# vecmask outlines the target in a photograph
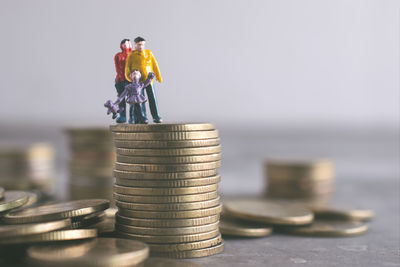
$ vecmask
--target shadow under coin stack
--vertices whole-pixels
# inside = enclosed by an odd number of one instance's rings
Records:
[[[325,203],[329,201],[334,191],[334,166],[331,160],[324,159],[306,160],[282,159],[268,159],[265,163],[266,173],[268,181],[267,194],[268,197],[285,199],[294,199],[314,203]]]
[[[178,258],[191,258],[207,256],[223,252],[224,244],[218,228],[221,207],[218,194],[218,184],[220,177],[217,172],[221,158],[220,140],[213,124],[205,123],[191,124],[166,124],[136,125],[120,124],[111,126],[117,153],[117,160],[114,172],[116,183],[114,187],[114,196],[118,211],[116,215],[116,230],[120,236],[140,240],[149,244],[151,255]]]
[[[107,128],[70,128],[66,130],[69,137],[70,150],[69,171],[69,199],[74,200],[90,198],[104,198],[112,201],[112,187],[113,181],[112,172],[115,159],[115,153],[112,142],[111,134]]]

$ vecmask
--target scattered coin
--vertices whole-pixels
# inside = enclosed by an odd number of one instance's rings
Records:
[[[5,191],[3,195],[3,197],[0,201],[0,213],[8,211],[19,207],[23,205],[28,201],[29,197],[25,192],[21,191]]]
[[[72,243],[60,243],[48,245],[40,245],[31,247],[26,251],[30,259],[39,264],[52,264],[55,266],[66,266],[64,265],[73,266],[132,266],[142,262],[149,256],[149,247],[143,242],[133,240],[116,238],[96,238],[96,239],[84,242]]]
[[[41,222],[45,221],[56,220],[73,217],[77,217],[86,215],[107,209],[109,206],[109,201],[102,199],[88,199],[86,200],[79,200],[61,203],[46,205],[24,209],[19,211],[9,213],[2,218],[4,222],[13,224],[36,222]]]
[[[71,223],[70,219],[64,219],[62,220],[49,222],[29,224],[17,225],[0,225],[0,239],[11,238],[17,237],[17,238],[29,235],[38,234],[54,231],[69,227]]]
[[[319,218],[323,218],[343,220],[366,221],[371,220],[375,215],[373,211],[372,210],[364,209],[357,209],[341,208],[330,206],[326,206],[310,205],[308,206],[318,219]]]
[[[230,216],[248,221],[259,222],[268,224],[287,225],[305,225],[311,223],[313,220],[313,213],[305,207],[301,205],[292,204],[283,202],[263,200],[235,200],[224,203],[224,211]]]
[[[11,239],[0,239],[0,244],[4,245],[17,244],[37,243],[54,241],[58,241],[75,240],[93,238],[97,236],[97,229],[74,229],[72,230],[61,230],[43,233],[16,237],[14,237]]]
[[[241,221],[233,219],[227,219],[222,217],[220,221],[219,228],[222,235],[236,236],[241,237],[261,237],[270,235],[272,232],[272,228],[264,225]]]

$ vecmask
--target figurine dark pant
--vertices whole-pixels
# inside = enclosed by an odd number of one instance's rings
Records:
[[[147,96],[151,114],[153,118],[154,121],[160,120],[160,116],[158,112],[158,106],[154,89],[154,86],[151,84],[149,85],[143,89],[142,94],[143,95],[144,95],[144,91],[146,91]],[[141,106],[142,113],[144,117],[145,120],[147,120],[147,116],[146,107],[145,103],[142,103]],[[135,123],[140,122],[135,120]],[[141,114],[137,114],[139,117],[140,115]],[[136,116],[136,112],[135,111],[135,114]]]
[[[124,91],[125,87],[128,83],[127,81],[122,81],[115,83],[115,87],[117,91],[118,95],[119,97],[123,91]],[[126,105],[125,98],[120,102],[119,106],[122,111],[121,113],[120,111],[120,115],[125,117],[126,115]]]
[[[134,104],[130,104],[130,108],[129,115],[130,113],[129,123],[143,123],[144,119],[144,115],[142,109],[141,110],[141,105],[140,103],[136,103]]]

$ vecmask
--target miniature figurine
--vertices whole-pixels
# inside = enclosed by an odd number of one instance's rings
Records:
[[[121,52],[117,53],[114,58],[114,61],[117,74],[115,80],[115,87],[119,97],[123,91],[124,91],[125,87],[128,83],[125,76],[125,66],[126,60],[129,54],[132,50],[132,45],[129,39],[123,39],[120,44]],[[126,104],[124,99],[119,105],[120,114],[117,120],[115,121],[118,123],[125,123],[126,121]],[[113,113],[113,119],[115,119],[117,115],[116,113]]]
[[[131,81],[129,76],[132,71],[136,69],[140,71],[142,77],[141,80],[142,81],[146,80],[150,72],[154,72],[157,81],[161,83],[162,79],[159,69],[158,64],[153,54],[149,49],[145,49],[145,39],[141,37],[134,38],[134,43],[135,49],[131,52],[130,52],[126,61],[125,70],[125,76],[128,81]],[[142,90],[141,94],[144,95],[144,89],[146,92],[153,121],[156,123],[161,123],[162,119],[158,112],[158,108],[153,82],[151,82]],[[144,119],[143,123],[148,123],[145,103],[142,103],[141,106],[142,114],[144,115]]]
[[[125,87],[124,91],[120,94],[117,100],[113,104],[110,99],[103,105],[108,109],[107,114],[113,113],[113,118],[117,113],[121,113],[123,111],[119,105],[124,100],[130,105],[130,109],[129,113],[130,117],[129,119],[129,123],[146,123],[145,120],[146,119],[144,115],[140,105],[147,101],[146,97],[142,93],[143,89],[150,85],[155,75],[153,72],[149,72],[146,79],[144,83],[140,82],[141,74],[139,70],[133,70],[129,77],[132,81],[132,83],[128,83]]]

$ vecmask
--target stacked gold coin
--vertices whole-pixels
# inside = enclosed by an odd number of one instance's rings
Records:
[[[121,236],[140,240],[148,243],[152,254],[159,256],[182,258],[203,257],[221,252],[224,247],[218,227],[221,208],[217,189],[220,178],[216,170],[220,166],[221,154],[220,141],[214,125],[206,123],[190,124],[167,124],[135,125],[121,124],[110,126],[116,147],[117,157],[114,173],[116,180],[114,187],[114,196],[118,212],[116,216],[116,230]]]
[[[112,200],[112,186],[113,182],[112,171],[115,158],[115,153],[112,142],[111,134],[107,128],[70,128],[66,130],[69,137],[70,145],[69,172],[69,198],[74,200],[78,199],[93,198],[104,198]]]
[[[23,146],[19,145],[13,146],[8,145],[0,148],[0,185],[6,189],[11,190],[29,190],[34,189],[39,190],[44,193],[51,193],[54,182],[54,149],[52,145],[47,143],[34,143],[27,146]]]
[[[277,198],[288,198],[305,199],[313,201],[328,201],[334,190],[334,167],[332,161],[326,159],[308,160],[296,160],[270,159],[265,162],[265,171],[268,179],[267,196]]]

